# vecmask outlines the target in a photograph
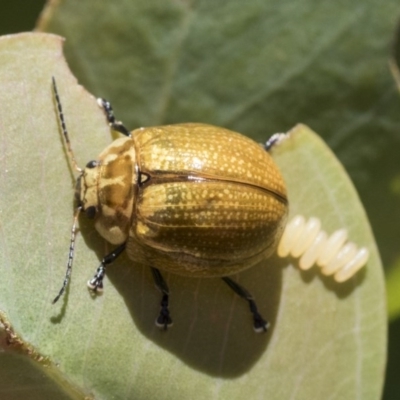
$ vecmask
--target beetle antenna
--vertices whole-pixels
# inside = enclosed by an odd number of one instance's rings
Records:
[[[76,231],[77,223],[80,212],[82,208],[80,205],[76,210],[75,213],[73,223],[71,230],[71,235],[69,252],[68,256],[67,267],[63,284],[58,294],[54,299],[52,303],[56,303],[63,294],[66,289],[69,282],[72,270],[72,267],[74,255],[74,251],[76,235]]]
[[[66,144],[68,154],[71,162],[74,169],[79,172],[82,173],[83,170],[78,166],[73,153],[70,142],[68,132],[66,128],[66,126],[64,116],[60,99],[55,79],[53,75],[52,79],[52,83],[54,95],[56,102],[58,114],[59,121],[62,131]]]

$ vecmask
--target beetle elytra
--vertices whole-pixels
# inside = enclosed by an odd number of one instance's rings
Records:
[[[172,324],[168,306],[169,290],[160,270],[193,277],[220,277],[237,294],[249,302],[254,328],[257,332],[267,331],[268,324],[259,313],[255,301],[248,291],[233,281],[229,276],[252,266],[275,251],[286,223],[288,204],[285,185],[280,172],[268,152],[278,138],[273,137],[263,146],[240,134],[210,125],[190,123],[137,129],[130,133],[122,123],[115,120],[112,108],[107,101],[99,98],[99,104],[103,109],[110,127],[125,136],[115,140],[100,154],[97,160],[88,162],[83,170],[79,168],[72,153],[56,84],[53,77],[53,87],[61,128],[72,164],[79,173],[76,186],[76,208],[66,273],[63,285],[54,302],[60,298],[68,284],[72,266],[77,219],[81,210],[94,220],[95,227],[102,237],[117,247],[103,258],[94,276],[87,284],[92,291],[102,290],[106,267],[125,250],[129,258],[150,267],[156,284],[162,293],[161,310],[155,324],[165,329]]]

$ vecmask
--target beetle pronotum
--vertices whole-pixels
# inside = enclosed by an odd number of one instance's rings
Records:
[[[194,277],[220,277],[238,295],[248,301],[255,331],[264,333],[269,325],[260,314],[252,295],[228,276],[252,266],[275,251],[286,223],[288,204],[285,185],[279,170],[267,151],[281,138],[275,134],[263,147],[243,135],[225,129],[203,124],[182,124],[136,129],[130,133],[121,122],[115,120],[112,108],[107,101],[99,98],[99,104],[103,109],[110,127],[125,136],[114,141],[100,154],[97,160],[88,162],[83,170],[78,167],[72,152],[56,84],[53,77],[53,88],[60,124],[70,160],[78,174],[75,199],[77,204],[71,234],[70,248],[64,282],[54,302],[60,298],[68,284],[72,267],[77,220],[81,211],[95,220],[95,227],[102,237],[117,247],[102,260],[94,276],[88,283],[89,290],[102,291],[106,266],[111,263],[125,250],[130,258],[150,267],[157,287],[162,293],[161,310],[155,324],[164,329],[172,324],[169,309],[169,289],[161,274],[160,269],[177,274]]]
[[[315,264],[321,268],[322,275],[333,275],[336,282],[344,282],[356,274],[366,263],[369,257],[369,250],[365,247],[359,248],[352,242],[347,242],[347,232],[344,228],[334,232],[329,236],[325,231],[321,230],[321,223],[318,218],[312,217],[307,221],[302,215],[297,215],[287,224],[277,250],[279,257],[285,257],[290,255],[296,258],[300,257],[299,264],[300,269],[304,270],[308,270]]]

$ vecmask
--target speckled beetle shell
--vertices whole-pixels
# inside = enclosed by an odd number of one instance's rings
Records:
[[[251,266],[275,251],[286,222],[288,207],[285,185],[282,176],[268,152],[249,138],[226,129],[203,124],[181,124],[138,129],[132,132],[132,137],[117,139],[100,154],[97,162],[86,166],[80,181],[80,200],[84,210],[96,207],[95,227],[107,241],[116,245],[126,242],[126,249],[130,258],[141,263],[181,275],[196,277],[213,277],[231,275]]]

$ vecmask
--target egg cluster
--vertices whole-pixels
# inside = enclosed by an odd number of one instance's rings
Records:
[[[277,249],[278,255],[283,258],[290,255],[295,258],[299,258],[299,267],[303,270],[308,270],[315,264],[321,268],[322,275],[334,275],[335,282],[344,282],[353,276],[367,263],[369,256],[369,250],[365,247],[360,248],[352,242],[347,241],[348,237],[347,230],[341,229],[334,232],[329,236],[325,231],[321,230],[321,222],[318,218],[312,217],[307,221],[303,216],[297,215],[287,224]]]

